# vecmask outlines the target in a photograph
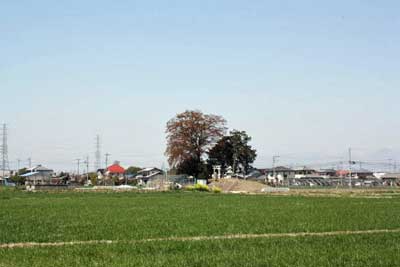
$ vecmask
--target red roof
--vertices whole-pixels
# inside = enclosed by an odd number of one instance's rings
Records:
[[[341,176],[345,176],[351,173],[349,172],[351,171],[345,170],[339,170],[335,173],[337,173],[337,175]]]
[[[118,164],[114,164],[110,166],[106,169],[111,173],[116,174],[121,174],[125,173],[125,169]]]

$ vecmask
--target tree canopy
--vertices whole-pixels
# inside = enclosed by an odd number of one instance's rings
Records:
[[[202,168],[203,161],[208,150],[211,149],[226,132],[226,120],[221,116],[209,114],[204,114],[200,111],[191,111],[189,110],[177,115],[167,123],[166,131],[167,135],[167,146],[166,153],[169,163],[174,169],[175,167],[179,170],[184,170],[191,175],[197,176]]]
[[[234,172],[236,173],[240,172],[246,174],[257,157],[256,150],[252,148],[249,144],[251,137],[244,131],[239,131],[235,130],[231,131],[229,135],[223,137],[208,153],[209,159],[208,158],[209,165],[221,165],[223,171],[225,171],[228,166],[231,166]]]
[[[125,172],[127,174],[131,174],[133,175],[138,173],[142,168],[134,166],[131,166],[127,168]]]

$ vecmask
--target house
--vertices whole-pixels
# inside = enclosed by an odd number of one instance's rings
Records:
[[[267,177],[267,182],[270,183],[277,184],[281,184],[289,179],[291,179],[295,178],[295,170],[283,166],[279,166],[277,167],[268,169],[264,169],[265,174]]]
[[[164,172],[160,169],[153,167],[149,168],[145,168],[141,170],[137,173],[136,179],[138,180],[138,184],[150,186],[154,186],[158,185],[161,181],[165,180],[165,176]]]
[[[351,171],[351,178],[360,179],[365,179],[374,177],[374,173],[371,171],[364,169],[355,169]],[[335,173],[340,177],[349,177],[350,179],[350,171],[348,170],[339,170]]]
[[[384,173],[380,178],[383,182],[385,185],[389,185],[391,186],[396,185],[400,185],[400,173]]]
[[[316,171],[313,169],[309,168],[305,166],[304,167],[295,169],[295,178],[300,179],[300,178],[311,177],[315,177],[316,175]]]
[[[374,177],[373,172],[365,169],[355,169],[357,170],[352,170],[352,177],[359,179],[375,178]]]
[[[6,178],[12,176],[13,172],[12,174],[12,171],[4,170],[5,171],[0,171],[0,179],[2,178]]]
[[[114,164],[108,167],[107,167],[106,171],[106,175],[111,176],[123,176],[124,172],[125,174],[125,169],[121,166],[120,166],[119,162],[115,161]]]
[[[44,185],[49,184],[51,183],[51,179],[53,175],[54,171],[51,169],[46,168],[41,165],[38,165],[38,166],[28,169],[26,173],[20,176],[24,178],[25,178],[25,184],[30,185]]]
[[[249,171],[249,172],[244,178],[247,180],[263,182],[265,182],[266,178],[266,176],[263,171],[258,169],[254,168]]]
[[[330,178],[334,178],[337,177],[337,173],[336,170],[332,169],[321,169],[316,171],[317,175],[321,177],[326,179]]]
[[[98,170],[97,174],[100,181],[105,180],[102,182],[106,183],[108,183],[112,182],[112,184],[118,183],[124,180],[125,169],[122,167],[118,161],[115,161],[114,164],[106,168],[105,172],[100,170]],[[116,179],[120,180],[119,181],[119,182],[115,180]]]

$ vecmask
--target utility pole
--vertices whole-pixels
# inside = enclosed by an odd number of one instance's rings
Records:
[[[77,163],[77,174],[79,177],[80,173],[80,163],[81,159],[76,159]]]
[[[340,172],[341,170],[340,179],[341,185],[343,188],[344,184],[344,176],[343,174],[344,168],[343,164],[344,165],[343,161],[340,161],[339,166]]]
[[[19,173],[21,160],[19,159],[17,159],[17,173]]]
[[[101,146],[100,137],[98,134],[96,137],[96,145],[95,160],[96,158],[95,165],[95,171],[99,170],[100,168],[101,170]]]
[[[108,160],[110,155],[111,157],[111,154],[107,153],[105,155],[105,163],[106,167],[105,165],[105,171],[108,167]]]
[[[389,172],[391,172],[393,168],[394,164],[393,166],[393,159],[389,158],[391,159],[388,159],[388,168]]]
[[[32,168],[32,160],[33,159],[29,158],[27,159],[29,168]]]
[[[275,166],[277,162],[280,157],[280,156],[275,155],[272,159],[273,159],[273,173],[274,183],[276,180],[276,173]]]
[[[107,153],[105,155],[105,164],[104,175],[103,182],[104,180],[104,185],[106,185],[106,176],[108,165],[108,159],[110,155],[111,157],[111,154]]]
[[[351,189],[352,187],[352,163],[353,165],[352,158],[352,150],[353,149],[349,148],[349,170],[350,180],[350,184],[349,185]]]
[[[84,163],[86,164],[86,168],[87,174],[86,172],[87,185],[89,181],[89,156],[87,156],[85,161]]]
[[[8,139],[7,126],[4,122],[2,129],[2,134],[1,132],[2,139],[2,143],[0,148],[1,154],[1,164],[3,177],[5,177],[5,173],[7,170],[9,171],[8,151],[8,146],[7,141]]]

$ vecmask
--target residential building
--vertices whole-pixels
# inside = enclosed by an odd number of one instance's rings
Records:
[[[264,169],[265,174],[267,177],[267,181],[268,183],[277,184],[282,184],[290,179],[296,178],[295,177],[295,170],[283,166],[279,166],[277,167],[268,169]]]
[[[365,179],[374,177],[374,173],[371,171],[364,169],[354,169],[352,170],[351,171],[351,178],[360,179]],[[338,177],[349,177],[350,179],[350,170],[338,170],[336,173]]]
[[[304,167],[295,169],[295,178],[298,179],[308,177],[315,177],[316,175],[316,171],[313,169],[309,168],[305,166]]]
[[[380,178],[383,182],[385,185],[389,185],[393,186],[395,185],[399,186],[400,184],[400,173],[385,173],[385,174],[380,177]]]
[[[335,169],[321,169],[316,171],[317,175],[321,177],[326,179],[333,178],[337,177],[337,173]]]
[[[141,170],[137,173],[136,178],[138,180],[138,184],[150,186],[157,184],[161,183],[159,182],[165,180],[165,176],[164,172],[160,169],[153,167],[150,168],[145,168]]]
[[[107,167],[106,171],[106,175],[111,176],[123,176],[125,172],[125,169],[121,166],[120,166],[119,162],[115,161],[114,164],[108,167]]]
[[[42,185],[49,184],[51,183],[51,179],[54,173],[54,171],[45,167],[41,165],[38,165],[38,166],[28,169],[26,173],[20,176],[24,178],[25,178],[26,184],[29,185]]]

